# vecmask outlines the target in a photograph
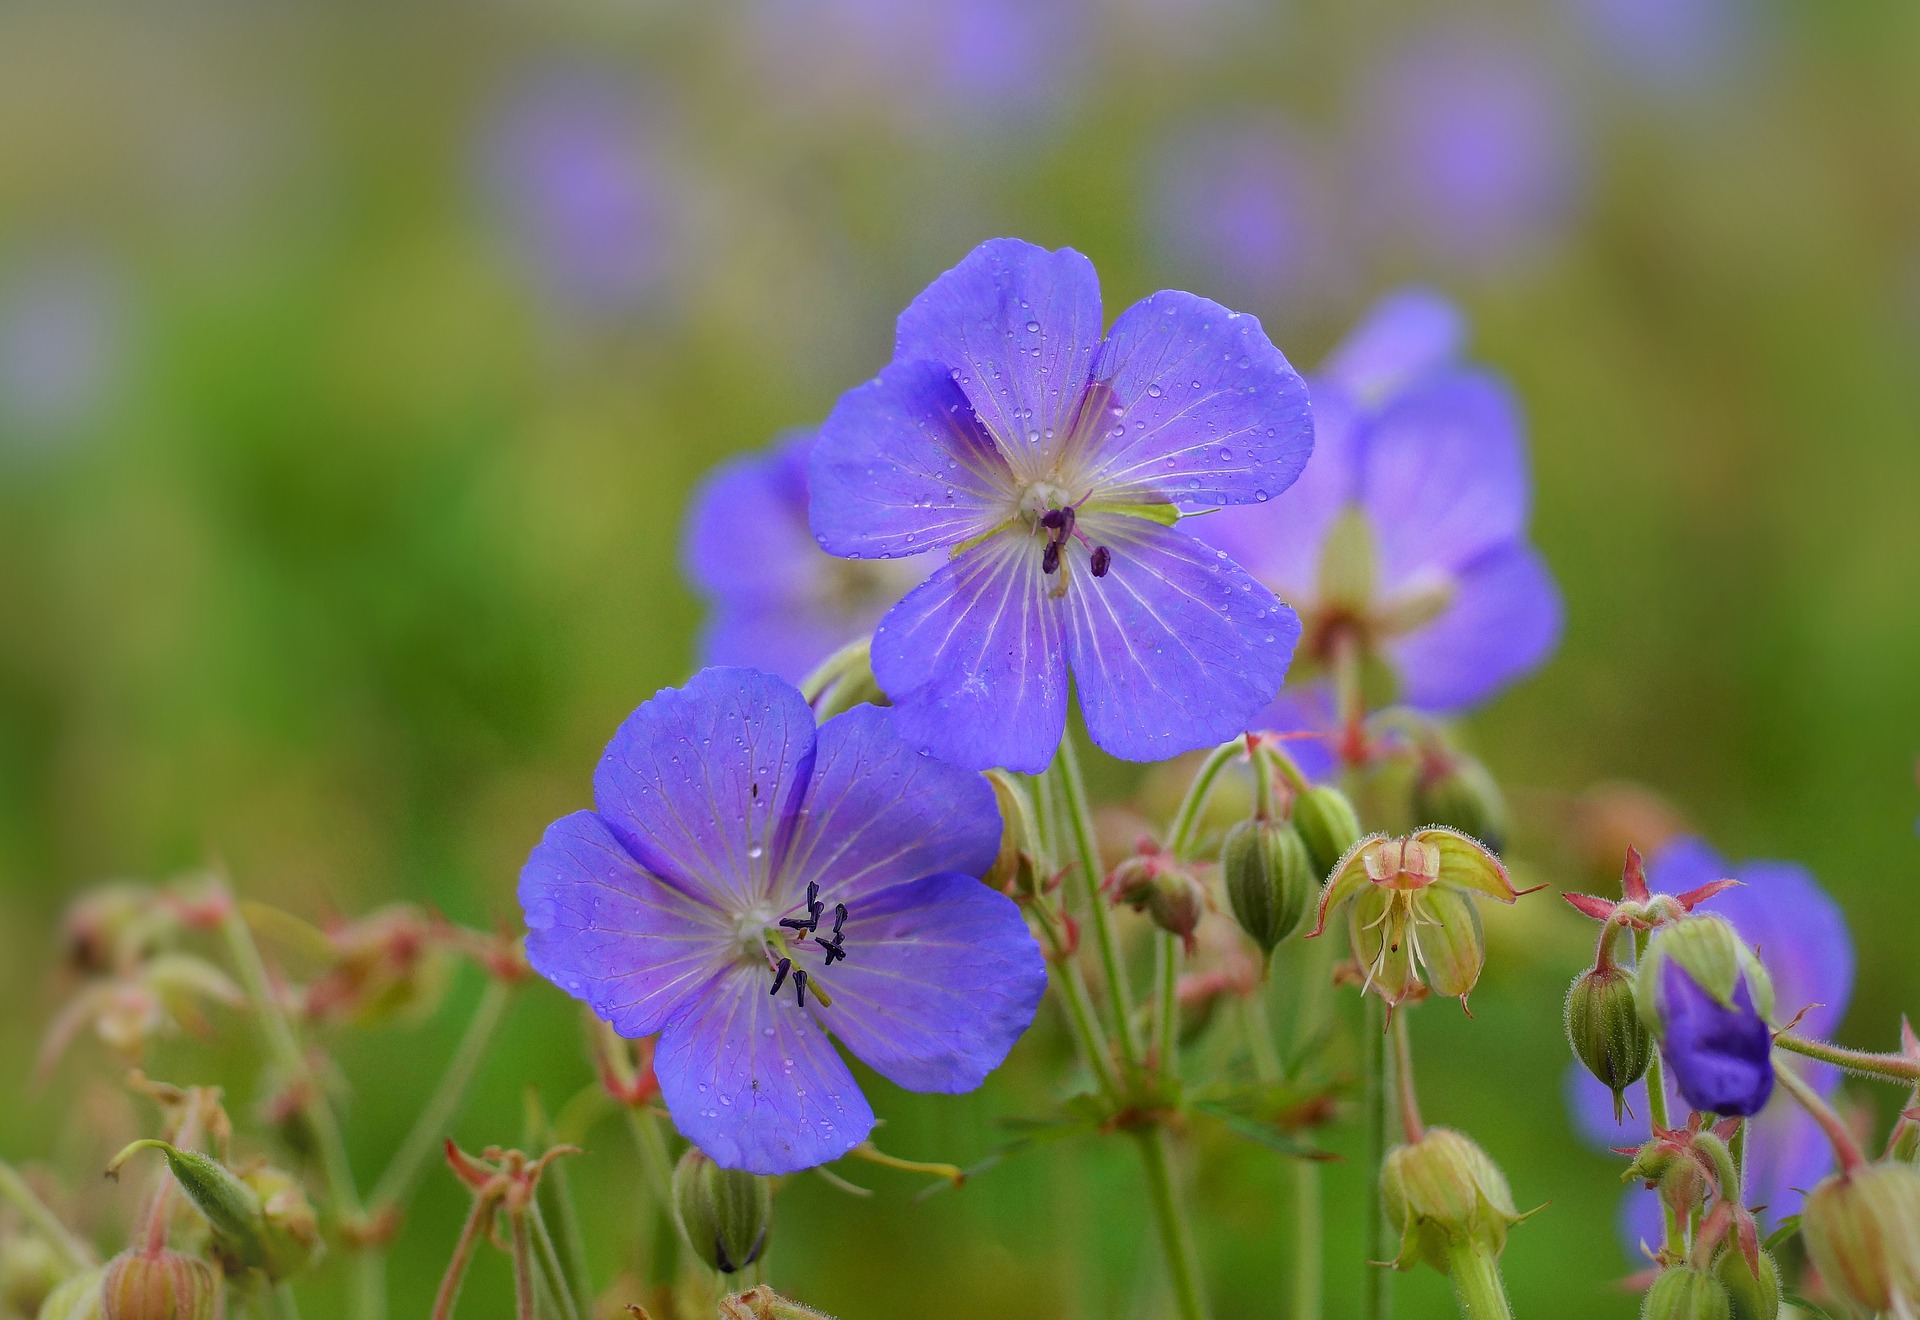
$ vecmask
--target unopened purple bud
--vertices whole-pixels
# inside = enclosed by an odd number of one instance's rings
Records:
[[[1750,1116],[1759,1112],[1771,1096],[1774,1084],[1771,1031],[1756,1009],[1744,978],[1737,984],[1733,1004],[1723,1005],[1698,985],[1678,963],[1668,961],[1663,970],[1664,1016],[1667,1029],[1661,1046],[1683,1098],[1693,1109],[1729,1116]]]

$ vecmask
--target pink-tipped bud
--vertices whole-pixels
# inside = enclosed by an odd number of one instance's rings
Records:
[[[1194,934],[1205,911],[1205,895],[1191,875],[1162,855],[1135,855],[1123,860],[1108,878],[1106,887],[1116,902],[1124,902],[1137,911],[1143,911],[1161,929],[1182,938],[1191,949]]]
[[[102,1320],[210,1320],[214,1316],[220,1279],[206,1262],[177,1252],[163,1250],[155,1253],[124,1252],[108,1264],[101,1287]]]
[[[1863,1311],[1908,1314],[1920,1308],[1920,1169],[1908,1164],[1882,1162],[1828,1177],[1807,1196],[1802,1211],[1802,1232],[1809,1254],[1828,1287]]]

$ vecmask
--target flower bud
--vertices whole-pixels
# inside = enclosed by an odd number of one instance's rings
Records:
[[[1572,982],[1565,1004],[1565,1026],[1573,1051],[1589,1072],[1613,1092],[1615,1121],[1620,1121],[1626,1089],[1645,1075],[1652,1056],[1653,1040],[1636,1006],[1632,977],[1624,970],[1610,963],[1586,970]]]
[[[96,1268],[67,1279],[48,1294],[37,1312],[37,1320],[101,1320],[103,1268]]]
[[[801,683],[801,690],[813,708],[817,722],[822,722],[862,704],[885,705],[888,698],[874,677],[871,660],[871,637],[863,637],[843,647],[825,660]],[[838,561],[851,567],[853,561]]]
[[[1758,1253],[1759,1274],[1752,1273],[1743,1252],[1730,1245],[1721,1251],[1713,1272],[1729,1295],[1733,1320],[1778,1320],[1782,1291],[1778,1266],[1772,1254],[1762,1249]]]
[[[1242,929],[1266,956],[1300,925],[1319,888],[1305,842],[1293,824],[1256,818],[1240,821],[1228,831],[1220,853],[1221,872],[1232,913]]]
[[[1363,835],[1353,805],[1339,789],[1329,786],[1314,786],[1296,797],[1292,810],[1292,821],[1302,837],[1318,880],[1323,882]]]
[[[1828,1287],[1863,1311],[1905,1314],[1920,1306],[1920,1168],[1906,1164],[1882,1162],[1827,1177],[1805,1198],[1801,1228],[1809,1255]]]
[[[724,1273],[734,1273],[753,1263],[763,1251],[772,1224],[773,1202],[770,1181],[742,1170],[721,1168],[697,1148],[690,1148],[678,1163],[672,1179],[675,1210],[688,1244],[707,1265]]]
[[[34,1233],[20,1233],[0,1239],[0,1314],[25,1316],[34,1315],[47,1297],[61,1282],[68,1271],[60,1255],[46,1239]]]
[[[1161,855],[1135,855],[1122,861],[1109,877],[1105,885],[1116,901],[1124,901],[1136,911],[1145,911],[1154,924],[1169,933],[1180,936],[1191,951],[1195,931],[1205,910],[1205,896],[1193,877]]]
[[[993,790],[1002,825],[1000,844],[995,860],[982,879],[986,884],[1017,899],[1033,896],[1037,890],[1037,873],[1031,850],[1032,843],[1027,834],[1025,809],[1004,772],[990,771],[986,777]]]
[[[1469,1245],[1497,1256],[1503,1250],[1508,1229],[1523,1217],[1516,1213],[1505,1176],[1479,1146],[1458,1131],[1432,1127],[1419,1141],[1395,1147],[1382,1163],[1381,1188],[1388,1218],[1403,1238],[1395,1268],[1408,1269],[1419,1258],[1445,1273],[1450,1272],[1450,1249]]]
[[[1674,1265],[1662,1270],[1645,1296],[1641,1312],[1641,1320],[1732,1320],[1732,1302],[1726,1288],[1710,1273],[1684,1265]]]
[[[125,971],[174,939],[179,924],[155,887],[131,882],[116,882],[97,887],[77,897],[62,917],[62,933],[69,962],[79,971],[93,974]]]
[[[212,1231],[213,1251],[223,1260],[241,1268],[266,1268],[268,1255],[265,1218],[261,1200],[253,1188],[211,1157],[154,1139],[144,1139],[128,1145],[108,1166],[111,1175],[133,1154],[144,1149],[160,1149],[182,1191],[206,1219]]]
[[[1454,751],[1444,751],[1425,759],[1413,787],[1412,808],[1415,818],[1423,823],[1451,827],[1479,840],[1497,852],[1503,850],[1509,829],[1509,814],[1505,799],[1493,777],[1479,760]]]
[[[106,1268],[101,1287],[101,1320],[210,1320],[215,1315],[219,1278],[206,1262],[165,1249],[156,1253],[126,1252],[114,1258]]]
[[[1766,1019],[1772,1008],[1772,985],[1763,967],[1726,921],[1716,916],[1693,916],[1659,926],[1636,971],[1634,994],[1642,1018],[1657,1036],[1683,1099],[1696,1111],[1748,1117],[1763,1108],[1773,1089],[1772,1042]]]
[[[417,1022],[430,1015],[445,998],[457,963],[441,925],[416,905],[401,903],[385,907],[327,934],[335,955],[332,965],[306,988],[302,1010],[311,1018],[374,1026],[388,1021]]]
[[[260,1201],[262,1215],[261,1234],[263,1257],[261,1266],[270,1281],[277,1283],[300,1273],[317,1261],[325,1253],[316,1214],[303,1188],[289,1173],[264,1164],[239,1175]]]

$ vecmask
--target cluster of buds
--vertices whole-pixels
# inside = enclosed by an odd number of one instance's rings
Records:
[[[734,1274],[756,1261],[764,1250],[771,1231],[773,1215],[772,1181],[739,1169],[722,1168],[697,1148],[689,1148],[673,1170],[672,1185],[674,1211],[687,1243],[699,1259],[723,1274]]]
[[[1148,837],[1137,842],[1135,854],[1123,860],[1109,874],[1102,885],[1110,900],[1146,913],[1158,928],[1180,937],[1189,954],[1195,947],[1194,934],[1207,907],[1205,891],[1190,871]]]
[[[1500,859],[1482,843],[1454,829],[1421,829],[1402,839],[1373,834],[1355,844],[1336,866],[1321,895],[1317,923],[1309,938],[1322,934],[1332,916],[1348,910],[1351,946],[1360,967],[1363,988],[1379,993],[1391,1008],[1433,992],[1459,998],[1464,1006],[1481,973],[1486,951],[1475,896],[1511,904],[1526,891],[1515,891]]]

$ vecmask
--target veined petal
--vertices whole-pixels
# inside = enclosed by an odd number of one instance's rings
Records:
[[[630,715],[611,741],[594,775],[595,802],[612,833],[646,868],[667,883],[722,909],[735,911],[767,893],[790,830],[790,821],[811,775],[816,738],[812,711],[789,684],[756,670],[714,668],[701,671],[681,689],[664,689]]]
[[[899,557],[968,540],[1008,517],[1015,503],[1013,476],[1009,466],[981,427],[968,398],[943,364],[931,361],[906,361],[887,366],[876,379],[845,394],[823,424],[810,461],[811,526],[820,546],[831,554],[859,557]]]
[[[1039,543],[1023,533],[1007,532],[968,550],[943,566],[888,614],[875,632],[872,653],[875,677],[894,703],[896,733],[910,745],[964,769],[1005,768],[1038,774],[1051,761],[1066,723],[1067,667],[1059,608],[1046,594],[1052,581],[1042,572]]]
[[[839,1039],[869,1066],[900,1086],[917,1091],[960,1092],[978,1087],[1032,1022],[1047,981],[1045,963],[1024,918],[1013,901],[969,876],[947,872],[887,888],[869,896],[853,910],[844,930],[847,959],[817,973],[834,1000],[819,1015]]]
[[[1307,778],[1317,783],[1329,781],[1340,767],[1336,746],[1338,719],[1332,687],[1324,681],[1285,686],[1272,702],[1254,717],[1249,727],[1255,730],[1293,736],[1285,739],[1285,751]]]
[[[1429,711],[1450,712],[1473,705],[1541,665],[1557,646],[1564,622],[1560,595],[1544,560],[1531,546],[1515,541],[1484,555],[1457,575],[1446,609],[1430,623],[1388,644],[1400,678],[1403,701]]]
[[[1464,317],[1450,301],[1430,289],[1416,287],[1396,291],[1381,299],[1324,361],[1319,371],[1369,410],[1381,408],[1406,388],[1455,361],[1465,337]]]
[[[767,601],[788,599],[809,590],[815,560],[823,557],[808,528],[807,462],[814,438],[811,430],[785,434],[769,451],[736,456],[717,466],[703,479],[691,498],[683,536],[682,559],[686,573],[707,598],[718,601]]]
[[[866,1138],[875,1123],[872,1109],[809,1007],[800,1008],[792,991],[769,994],[770,978],[765,967],[736,964],[687,1011],[666,1025],[654,1057],[655,1072],[676,1128],[719,1165],[765,1175],[793,1173],[837,1158]]]
[[[954,372],[979,417],[1023,480],[1048,472],[1076,414],[1101,337],[1102,313],[1097,275],[1088,259],[1072,249],[1049,250],[1005,237],[983,243],[921,293],[899,318],[894,362],[930,361]]]
[[[529,933],[526,946],[528,960],[541,975],[584,1002],[623,1035],[633,1037],[655,1033],[718,976],[729,955],[728,927],[722,914],[706,902],[649,875],[595,813],[580,810],[551,824],[521,871],[518,894]]]
[[[808,880],[820,883],[830,913],[834,902],[846,902],[859,919],[868,911],[862,899],[876,891],[939,872],[958,872],[977,878],[992,864],[1000,843],[1001,823],[992,789],[982,776],[924,755],[904,742],[894,728],[894,711],[863,705],[830,720],[819,729],[817,758],[809,794],[802,806],[777,889],[784,894],[802,892]]]
[[[1452,574],[1494,548],[1520,539],[1528,512],[1528,477],[1519,416],[1508,390],[1486,372],[1453,371],[1407,392],[1382,412],[1367,436],[1361,499],[1377,532],[1381,589],[1389,595],[1438,571]]]
[[[1109,548],[1112,563],[1105,577],[1093,578],[1084,550],[1064,556],[1060,572],[1067,574],[1067,649],[1088,731],[1096,745],[1125,760],[1155,761],[1216,744],[1247,729],[1251,720],[1278,693],[1300,631],[1298,617],[1224,554],[1177,531],[1143,519],[1098,512],[1080,519],[1080,528],[1091,542]]]
[[[1268,502],[1294,484],[1313,450],[1314,430],[1305,384],[1252,316],[1234,313],[1207,299],[1179,291],[1161,291],[1128,309],[1114,324],[1093,373],[1110,386],[1118,415],[1080,428],[1090,448],[1084,459],[1098,501],[1111,503],[1250,504]]]

